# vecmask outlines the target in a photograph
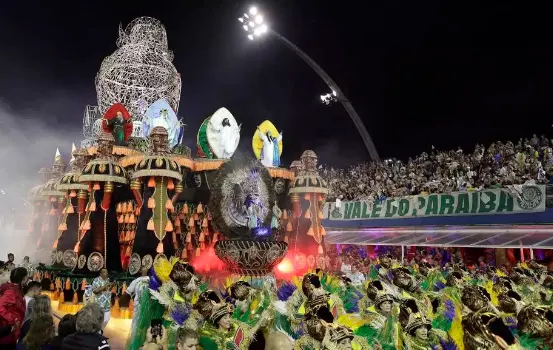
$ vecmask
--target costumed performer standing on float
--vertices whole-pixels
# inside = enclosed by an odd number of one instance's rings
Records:
[[[238,125],[232,114],[225,108],[220,108],[210,117],[207,126],[206,134],[209,146],[212,149],[215,156],[220,159],[230,159],[234,153],[240,141],[240,133],[241,125]]]
[[[266,120],[257,127],[257,131],[253,139],[253,147],[257,157],[265,167],[280,167],[280,156],[282,152],[282,139],[283,135],[282,131],[279,133],[274,125],[270,121]],[[263,147],[258,147],[260,142]],[[261,148],[259,153],[258,148]]]

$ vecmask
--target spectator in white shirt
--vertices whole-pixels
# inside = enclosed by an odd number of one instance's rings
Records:
[[[364,274],[360,272],[358,266],[354,263],[351,267],[351,272],[345,275],[351,280],[353,285],[361,285],[365,283],[365,278]]]
[[[340,267],[341,272],[347,275],[351,273],[351,270],[352,266],[351,266],[349,257],[345,256],[342,259],[341,269]]]
[[[40,282],[35,281],[31,281],[24,287],[23,292],[25,293],[24,296],[26,307],[26,312],[25,319],[27,319],[30,315],[31,309],[29,309],[29,302],[32,300],[41,293],[41,291],[42,287]]]
[[[335,207],[337,208],[341,208],[342,198],[343,200],[343,195],[339,195],[336,199],[335,203]]]

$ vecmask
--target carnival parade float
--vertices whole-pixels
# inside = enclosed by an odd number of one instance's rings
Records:
[[[221,107],[203,121],[197,131],[195,153],[185,146],[185,125],[179,115],[181,77],[172,63],[173,55],[168,48],[165,28],[155,19],[140,16],[119,32],[118,49],[104,60],[96,78],[97,106],[86,106],[83,122],[84,141],[72,148],[69,172],[58,149],[52,167],[39,170],[43,182],[29,191],[34,213],[30,227],[37,256],[49,255],[50,259],[37,268],[32,278],[43,281],[43,289],[50,291],[59,313],[74,313],[81,308],[86,288],[104,267],[110,272],[113,281],[111,314],[114,319],[133,319],[126,347],[131,350],[139,349],[152,338],[151,324],[159,325],[156,343],[165,349],[175,349],[184,329],[195,331],[204,350],[283,349],[408,349],[550,349],[553,343],[553,279],[539,264],[522,264],[508,272],[497,269],[469,271],[466,266],[456,265],[441,269],[426,263],[408,267],[388,256],[381,256],[373,265],[366,281],[356,282],[346,276],[335,276],[324,271],[329,265],[322,211],[328,190],[317,169],[318,155],[307,149],[288,169],[282,166],[283,134],[270,120],[262,121],[255,130],[245,131],[229,110]],[[126,291],[128,283],[146,268],[149,272],[136,308]],[[252,157],[235,157],[242,132],[251,132]],[[276,275],[275,270],[286,261],[288,274]]]
[[[143,267],[150,268],[159,260],[181,259],[193,264],[201,273],[220,272],[223,267],[232,274],[257,278],[272,274],[272,270],[287,254],[289,239],[299,243],[298,233],[302,230],[293,219],[317,214],[316,203],[301,208],[292,206],[288,194],[294,185],[294,171],[282,167],[280,159],[283,149],[283,134],[268,120],[261,122],[256,130],[251,130],[253,157],[234,158],[240,139],[241,125],[227,108],[219,108],[203,122],[197,132],[195,156],[184,144],[186,126],[178,115],[181,83],[179,74],[171,62],[174,54],[168,49],[165,28],[155,19],[143,17],[134,20],[124,30],[120,28],[116,51],[104,59],[96,78],[98,106],[86,106],[83,122],[83,141],[71,150],[70,171],[66,172],[65,163],[58,149],[52,168],[40,170],[45,182],[30,191],[30,198],[34,204],[34,214],[30,229],[33,234],[36,249],[49,258],[34,277],[42,279],[67,311],[77,310],[81,305],[84,288],[103,268],[107,268],[118,282],[114,295],[123,295],[127,285]],[[297,260],[304,265],[308,255],[313,262],[322,246],[320,225],[315,224],[309,231],[318,233],[312,243],[316,250],[294,251],[306,256]],[[115,303],[119,307],[132,309],[132,303],[125,297]]]

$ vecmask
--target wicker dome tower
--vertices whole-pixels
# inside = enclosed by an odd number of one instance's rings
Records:
[[[164,26],[156,19],[148,17],[140,17],[133,20],[124,30],[120,27],[117,43],[118,49],[111,55],[105,58],[96,77],[96,86],[99,110],[102,116],[114,103],[121,103],[127,108],[134,120],[141,119],[146,107],[161,98],[167,100],[174,111],[178,111],[180,97],[181,83],[180,75],[172,63],[173,54],[168,48],[166,31]]]

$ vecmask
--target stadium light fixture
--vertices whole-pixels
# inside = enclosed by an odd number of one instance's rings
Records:
[[[329,105],[336,102],[340,101],[340,99],[339,99],[336,91],[334,90],[331,91],[333,92],[321,95],[320,96],[321,100],[324,104]]]
[[[320,96],[322,102],[328,105],[335,102],[340,102],[354,123],[366,147],[371,158],[376,161],[381,160],[375,146],[365,126],[351,103],[345,96],[341,90],[326,72],[310,57],[298,47],[276,31],[270,28],[265,21],[263,13],[257,7],[253,6],[238,19],[246,32],[247,38],[251,41],[262,37],[269,34],[279,39],[291,49],[311,67],[327,85],[330,88],[331,92]]]
[[[242,17],[238,18],[239,22],[242,23],[244,30],[248,33],[247,36],[249,40],[253,40],[258,37],[262,36],[268,32],[269,28],[264,21],[264,16],[258,11],[257,7],[251,7],[248,12],[249,13],[244,13]]]

